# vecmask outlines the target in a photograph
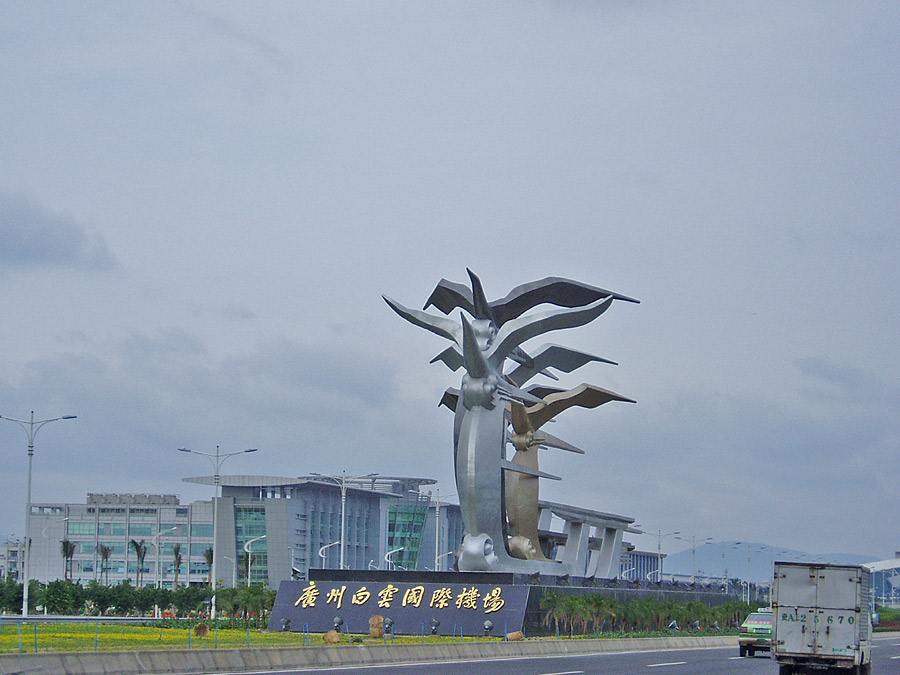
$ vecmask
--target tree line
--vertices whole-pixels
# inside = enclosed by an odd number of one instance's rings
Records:
[[[646,598],[620,600],[599,594],[565,595],[550,592],[542,596],[540,603],[543,625],[559,634],[582,635],[609,632],[650,632],[670,630],[676,626],[681,630],[722,631],[734,629],[757,606],[733,600],[717,606],[709,606],[699,601],[684,602]]]
[[[144,563],[148,550],[146,540],[130,539],[128,546],[133,552],[136,559],[136,585],[141,586],[144,569]],[[64,580],[72,579],[73,559],[77,548],[75,543],[67,539],[63,539],[60,543],[60,554],[64,560]],[[109,578],[109,562],[112,555],[112,547],[102,543],[97,549],[100,563],[100,578],[105,580],[108,586]],[[180,570],[184,562],[184,555],[182,543],[175,543],[172,547],[172,564],[174,572],[174,587],[178,587]],[[211,570],[213,558],[213,549],[210,545],[202,553],[207,566],[207,582],[211,584]]]
[[[173,589],[134,586],[127,580],[111,587],[92,580],[86,584],[69,580],[58,580],[45,584],[32,580],[29,586],[29,613],[42,613],[45,607],[48,614],[61,615],[118,616],[151,616],[155,606],[167,616],[196,617],[207,615],[212,592],[208,586],[179,586]],[[217,590],[216,603],[218,612],[228,617],[248,619],[264,619],[274,604],[275,592],[260,583],[236,588],[221,588]],[[0,613],[19,613],[22,603],[22,584],[8,577],[0,586]]]

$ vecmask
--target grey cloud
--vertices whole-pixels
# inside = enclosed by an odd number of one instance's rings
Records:
[[[235,303],[231,303],[219,309],[219,314],[225,318],[234,321],[248,321],[256,318],[256,313],[248,307]]]
[[[388,367],[370,362],[367,353],[348,350],[335,354],[324,345],[303,345],[285,340],[268,343],[222,359],[214,359],[198,339],[177,329],[149,335],[135,334],[100,357],[87,354],[62,354],[30,362],[21,381],[1,388],[0,410],[19,408],[41,394],[51,394],[58,404],[79,413],[80,466],[100,469],[106,458],[125,451],[131,459],[127,468],[138,472],[128,481],[165,478],[173,489],[172,466],[159,467],[157,456],[179,445],[220,442],[267,448],[267,466],[282,466],[289,473],[302,471],[302,461],[288,462],[292,452],[315,447],[317,452],[301,455],[307,461],[314,455],[322,468],[329,468],[332,458],[350,459],[360,446],[388,453],[396,442],[394,430],[404,422]]]
[[[101,271],[114,268],[117,263],[100,234],[91,233],[83,226],[71,218],[51,211],[23,195],[0,189],[0,240],[3,244],[0,248],[0,263],[16,267],[39,266],[58,266]]]
[[[562,483],[541,485],[551,498],[594,504],[597,509],[634,515],[649,529],[691,529],[690,534],[720,538],[734,536],[768,540],[790,537],[797,545],[814,550],[830,547],[847,551],[880,551],[883,555],[894,524],[879,518],[859,528],[859,508],[876,503],[887,512],[900,506],[895,488],[881,470],[894,462],[900,425],[886,400],[878,407],[843,407],[823,414],[818,410],[802,410],[753,395],[721,395],[693,391],[672,397],[689,402],[685,405],[648,400],[636,405],[560,416],[553,433],[587,450],[583,458],[548,451],[542,456],[543,470],[565,477]],[[765,518],[741,521],[737,531],[737,513],[758,508]],[[832,538],[836,532],[842,532],[839,546]]]
[[[812,399],[829,400],[845,404],[854,403],[866,406],[871,409],[889,414],[889,410],[900,405],[900,387],[895,383],[884,380],[855,366],[839,363],[823,357],[804,357],[796,360],[795,365],[806,380],[804,390]]]
[[[290,64],[290,59],[287,53],[270,40],[265,39],[259,35],[248,30],[218,14],[201,9],[183,2],[179,2],[175,5],[180,7],[186,14],[202,22],[204,26],[220,36],[248,47],[265,58],[271,63],[286,71]]]
[[[852,367],[839,365],[820,357],[805,357],[796,360],[796,364],[801,373],[816,380],[848,389],[855,389],[864,384],[867,379],[864,373],[858,369]]]

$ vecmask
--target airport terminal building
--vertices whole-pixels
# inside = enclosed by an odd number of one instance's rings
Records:
[[[339,566],[341,529],[341,487],[327,478],[311,476],[297,478],[236,475],[220,477],[221,493],[216,505],[215,548],[212,499],[183,505],[175,495],[89,493],[85,503],[36,503],[32,505],[30,577],[42,582],[68,577],[81,582],[96,580],[113,585],[129,578],[135,584],[138,573],[138,559],[131,541],[143,541],[147,550],[141,570],[141,584],[171,587],[175,581],[175,551],[180,549],[179,584],[203,585],[209,582],[209,550],[215,550],[217,576],[225,586],[247,582],[246,543],[250,549],[250,580],[276,587],[283,578],[306,577],[311,567],[335,568]],[[459,506],[433,502],[424,488],[435,483],[433,479],[381,476],[346,482],[345,523],[345,568],[433,569],[436,558],[440,569],[451,569],[463,529]],[[75,544],[71,561],[63,558],[60,542],[65,539]],[[212,476],[184,479],[189,482],[213,485]]]
[[[94,580],[114,585],[127,579],[136,584],[139,564],[132,541],[145,542],[146,552],[141,569],[141,584],[171,588],[176,581],[175,554],[179,550],[178,585],[209,584],[211,556],[215,550],[216,576],[224,587],[247,582],[249,549],[249,578],[276,588],[285,578],[307,578],[310,568],[339,568],[340,555],[342,492],[344,497],[345,533],[345,569],[453,570],[456,553],[465,532],[459,505],[440,502],[432,494],[433,479],[374,475],[341,481],[321,475],[293,477],[246,475],[220,476],[221,495],[216,501],[215,527],[212,499],[184,504],[174,495],[90,493],[84,503],[35,503],[32,508],[30,577],[42,582],[68,577],[84,583]],[[548,558],[581,560],[586,573],[607,579],[637,566],[644,575],[643,565],[628,557],[633,547],[622,539],[633,520],[614,515],[542,501],[541,536]],[[60,542],[65,539],[76,545],[70,561],[63,557]],[[188,482],[213,487],[213,476],[184,478]]]

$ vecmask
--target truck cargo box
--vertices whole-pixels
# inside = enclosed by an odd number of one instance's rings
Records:
[[[861,566],[776,562],[772,590],[773,622],[772,655],[780,665],[782,674],[800,672],[801,668],[823,668],[861,673],[869,673],[871,641],[871,620],[869,608],[871,589],[871,573]]]

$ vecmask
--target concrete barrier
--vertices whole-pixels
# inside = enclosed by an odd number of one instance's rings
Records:
[[[565,640],[539,639],[511,642],[494,641],[412,645],[346,645],[327,647],[195,650],[141,651],[110,653],[88,653],[0,655],[0,675],[41,675],[45,674],[96,675],[106,674],[135,675],[174,673],[180,674],[258,671],[298,668],[473,660],[636,651],[726,647],[737,647],[737,636],[713,637],[674,636],[663,638],[582,639]]]

